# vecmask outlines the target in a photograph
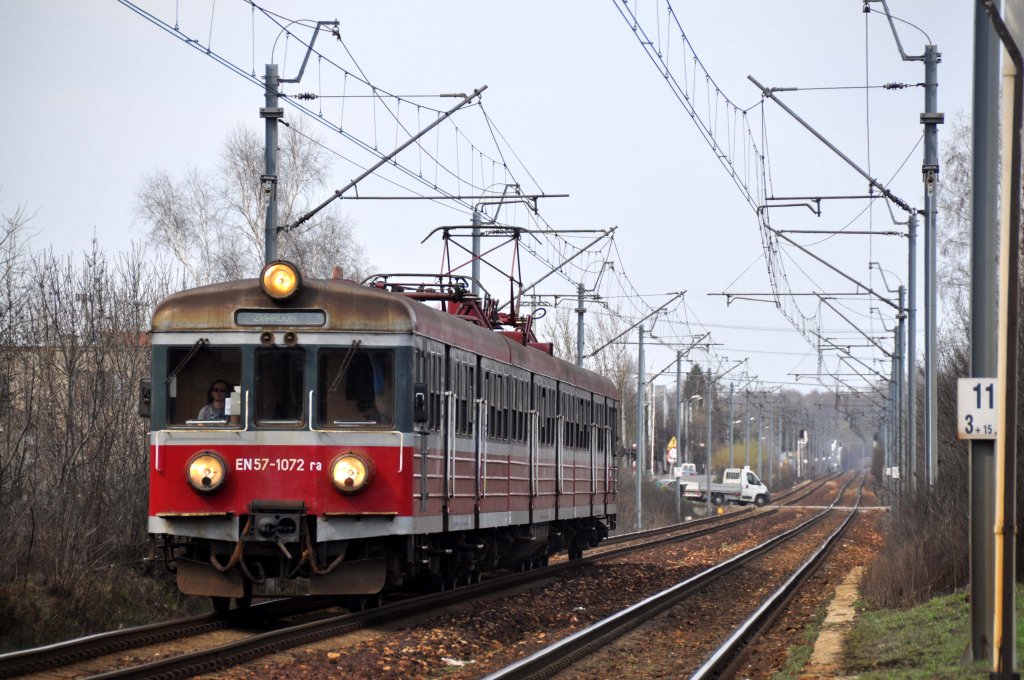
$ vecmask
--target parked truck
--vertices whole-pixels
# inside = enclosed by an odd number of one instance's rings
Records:
[[[709,488],[705,476],[682,476],[681,481],[681,493],[685,498],[696,501],[705,501],[708,493],[714,506],[732,503],[743,505],[752,503],[759,507],[770,502],[770,495],[767,487],[749,467],[739,468],[727,468],[723,471],[720,481],[712,481]]]

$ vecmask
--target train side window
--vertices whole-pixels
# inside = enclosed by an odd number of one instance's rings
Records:
[[[166,390],[167,422],[171,426],[199,425],[198,416],[203,407],[212,403],[211,389],[215,380],[227,383],[228,395],[241,382],[241,349],[236,347],[212,347],[205,343],[191,346],[169,348],[167,364],[169,368],[168,377],[162,381]]]
[[[495,431],[495,439],[503,440],[507,438],[507,418],[506,399],[505,376],[496,373],[495,378],[495,393],[494,398],[496,403],[495,408],[496,416]]]
[[[521,424],[520,417],[522,412],[520,402],[521,388],[521,381],[513,377],[511,381],[512,394],[511,403],[510,432],[510,439],[517,442],[521,440]]]
[[[431,384],[432,409],[431,429],[436,431],[441,429],[442,419],[442,410],[441,406],[442,394],[445,390],[444,374],[442,361],[442,357],[438,354],[432,354],[432,364],[433,370]]]
[[[317,400],[317,422],[321,428],[361,426],[361,427],[392,426],[395,400],[394,375],[394,353],[390,350],[355,348],[341,349],[323,349],[318,353]]]
[[[255,416],[257,425],[282,424],[297,424],[303,422],[303,407],[305,351],[301,348],[269,348],[255,350]]]
[[[547,426],[546,427],[546,444],[550,446],[554,446],[558,435],[557,430],[556,407],[557,405],[554,390],[545,389],[545,406]]]

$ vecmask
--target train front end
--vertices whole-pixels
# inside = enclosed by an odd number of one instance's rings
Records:
[[[269,264],[259,279],[206,286],[171,295],[156,308],[152,330],[153,364],[149,409],[151,418],[149,528],[184,594],[212,596],[221,607],[232,597],[246,603],[253,592],[364,595],[378,593],[398,568],[389,557],[388,540],[408,535],[413,521],[411,461],[406,459],[403,430],[411,430],[413,386],[400,376],[410,376],[413,320],[406,301],[339,280],[303,282],[298,270],[286,262]]]

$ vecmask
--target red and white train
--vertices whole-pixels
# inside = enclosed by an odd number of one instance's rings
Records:
[[[149,528],[184,593],[211,596],[220,610],[233,598],[245,605],[254,591],[368,595],[421,580],[442,588],[475,580],[484,569],[537,567],[561,549],[576,559],[615,526],[618,403],[610,380],[551,356],[550,347],[535,342],[530,319],[498,314],[493,302],[471,295],[460,278],[427,276],[417,284],[398,284],[382,276],[365,286],[338,279],[304,281],[295,266],[280,260],[267,266],[260,278],[210,285],[172,294],[158,305],[152,321],[152,360]],[[231,392],[223,416],[206,408],[214,384]]]

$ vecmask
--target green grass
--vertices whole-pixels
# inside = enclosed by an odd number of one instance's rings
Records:
[[[969,665],[961,664],[970,636],[969,605],[966,592],[931,599],[926,603],[908,610],[877,610],[860,612],[846,643],[844,670],[848,675],[856,675],[863,679],[934,679],[976,678],[988,675],[990,662],[979,662]],[[1022,658],[1022,635],[1024,631],[1019,615],[1016,638],[1018,660]],[[1018,612],[1024,611],[1024,590],[1018,588],[1016,596]]]

